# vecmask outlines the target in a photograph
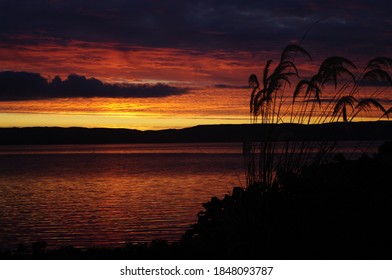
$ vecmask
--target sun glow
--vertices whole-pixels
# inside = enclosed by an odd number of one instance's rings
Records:
[[[233,123],[248,123],[247,105],[248,89],[230,89],[208,88],[190,91],[190,94],[160,98],[85,98],[63,99],[0,102],[0,127],[47,126],[59,126],[68,127],[72,126],[132,128],[145,130],[152,129],[180,128],[202,124]]]
[[[191,90],[188,94],[177,96],[171,96],[160,98],[69,98],[45,100],[15,101],[0,102],[0,127],[49,126],[56,126],[69,127],[74,126],[95,127],[130,128],[145,130],[152,129],[180,128],[204,124],[230,124],[249,123],[249,89],[243,88],[225,88],[209,87]],[[291,98],[287,98],[282,109],[282,123],[291,121],[284,113],[285,108],[292,108]],[[357,120],[361,121],[370,120],[376,120],[380,117],[378,113],[367,112],[366,116],[358,116]],[[391,101],[387,97],[388,93],[384,93],[384,102],[387,107],[392,105]],[[324,96],[328,101],[328,93]],[[288,92],[292,92],[289,87]]]

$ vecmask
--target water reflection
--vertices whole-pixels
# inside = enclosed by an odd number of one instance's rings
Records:
[[[127,241],[146,241],[158,238],[170,240],[178,240],[185,229],[196,220],[196,215],[201,209],[201,203],[215,195],[222,196],[234,186],[243,185],[244,177],[242,166],[241,144],[212,144],[155,145],[149,149],[147,145],[71,146],[11,147],[1,149],[0,164],[0,228],[0,248],[15,247],[18,242],[31,242],[40,239],[46,240],[51,247],[70,245],[81,246],[112,246],[121,245]]]

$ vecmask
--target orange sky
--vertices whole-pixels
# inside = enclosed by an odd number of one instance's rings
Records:
[[[162,48],[145,48],[134,46],[123,46],[110,43],[92,43],[72,41],[64,45],[48,42],[44,44],[12,46],[0,43],[0,55],[3,59],[0,70],[25,71],[38,73],[50,80],[57,75],[64,79],[71,73],[93,77],[108,83],[165,83],[175,86],[191,88],[190,92],[184,95],[153,98],[130,98],[124,99],[112,98],[91,98],[40,100],[8,101],[0,101],[0,127],[19,126],[56,126],[121,127],[143,129],[157,129],[186,127],[200,124],[247,123],[249,119],[248,113],[249,91],[246,87],[248,76],[252,73],[261,72],[265,57],[275,55],[278,60],[278,55],[266,52],[235,52],[215,51],[202,53],[194,50],[185,50]],[[216,87],[216,85],[228,85],[229,87]],[[302,68],[312,67],[310,63]]]
[[[36,46],[20,46],[16,48],[0,44],[0,57],[9,58],[2,63],[1,70],[25,71],[41,73],[41,75],[50,79],[57,75],[64,78],[71,73],[93,77],[109,83],[154,83],[161,82],[195,89],[187,95],[154,98],[108,99],[82,99],[37,100],[12,102],[0,102],[0,126],[76,126],[99,127],[121,127],[143,129],[156,129],[186,127],[201,124],[224,123],[245,123],[248,119],[247,109],[248,93],[247,88],[227,89],[214,88],[214,84],[246,85],[250,70],[258,67],[251,53],[241,53],[233,54],[222,52],[216,52],[204,54],[193,51],[170,49],[158,49],[135,47],[124,49],[113,44],[93,44],[73,41],[63,47],[54,43]]]
[[[262,56],[249,53],[239,53],[233,54],[217,51],[205,54],[187,50],[142,48],[138,47],[126,48],[112,44],[93,44],[73,41],[63,47],[54,43],[36,46],[20,46],[16,48],[0,44],[0,57],[9,58],[2,63],[2,70],[37,72],[51,80],[56,74],[64,78],[70,73],[94,77],[110,83],[155,83],[159,82],[194,88],[190,93],[185,95],[155,98],[111,99],[82,99],[37,100],[12,102],[0,102],[0,126],[77,126],[100,127],[122,127],[144,129],[154,129],[186,127],[201,124],[226,123],[243,123],[248,121],[247,107],[248,101],[248,92],[247,88],[224,89],[214,88],[215,84],[226,84],[240,86],[246,85],[250,70],[258,68],[256,61]]]
[[[74,73],[100,79],[107,82],[129,82],[152,83],[157,82],[199,85],[227,84],[236,85],[246,85],[248,76],[251,71],[259,68],[259,62],[272,53],[236,52],[232,53],[223,51],[200,52],[193,50],[187,50],[164,48],[150,48],[109,43],[92,43],[77,41],[71,41],[64,45],[60,45],[55,42],[36,45],[24,45],[16,46],[0,43],[0,55],[2,59],[1,70],[25,71],[39,73],[48,78],[58,75],[65,78],[69,74]]]
[[[248,76],[253,73],[260,75],[267,59],[272,58],[279,61],[279,53],[259,52],[239,52],[233,53],[222,51],[200,52],[192,50],[185,50],[162,48],[147,48],[104,43],[100,44],[76,41],[72,41],[63,46],[53,42],[37,45],[24,45],[13,47],[6,44],[0,44],[0,57],[4,58],[0,70],[25,71],[39,73],[50,81],[57,75],[64,79],[71,73],[93,77],[107,83],[163,83],[179,87],[185,87],[191,89],[186,94],[152,98],[68,98],[41,100],[5,101],[0,102],[0,127],[53,126],[111,127],[132,128],[145,130],[150,129],[180,128],[203,124],[249,123],[248,109],[250,90],[246,87]],[[296,62],[300,65],[301,75],[308,75],[316,69],[317,62],[310,61],[299,58]]]
[[[83,98],[21,101],[8,101],[0,102],[0,126],[6,127],[13,126],[66,126],[133,128],[145,130],[153,129],[179,128],[204,124],[247,123],[249,119],[248,114],[248,89],[222,89],[209,87],[204,89],[193,90],[187,95],[151,98]]]

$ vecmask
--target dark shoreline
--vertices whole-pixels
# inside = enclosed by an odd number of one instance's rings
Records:
[[[311,140],[315,141],[330,140],[334,141],[341,140],[392,140],[392,121],[378,121],[376,122],[364,122],[334,123],[315,125],[282,124],[276,125],[251,125],[247,124],[231,125],[202,125],[188,128],[180,129],[154,130],[144,131],[128,129],[92,128],[70,127],[72,128],[48,127],[12,128],[0,128],[0,145],[44,145],[67,144],[120,144],[143,143],[185,143],[208,142],[241,142],[247,139],[251,138],[260,140],[263,136],[272,131],[278,135],[282,135],[275,140]]]

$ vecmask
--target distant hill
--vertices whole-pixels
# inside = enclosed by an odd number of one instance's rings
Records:
[[[271,131],[276,135],[276,140],[289,140],[298,139],[321,140],[392,140],[392,122],[386,121],[379,121],[377,122],[366,122],[336,123],[317,125],[281,124],[277,125],[203,125],[181,129],[174,129],[150,131],[143,131],[128,129],[90,128],[80,128],[74,127],[70,128],[48,127],[16,128],[0,128],[0,145],[41,144],[99,144],[132,143],[158,143],[201,142],[240,142],[250,137],[261,139]]]

